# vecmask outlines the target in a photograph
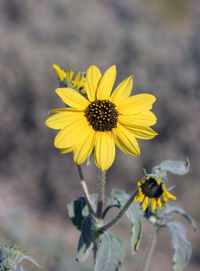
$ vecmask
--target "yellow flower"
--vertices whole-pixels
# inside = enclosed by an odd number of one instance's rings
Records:
[[[74,88],[78,90],[80,90],[85,93],[84,85],[85,79],[83,75],[82,75],[80,71],[77,74],[74,80],[72,82],[72,80],[74,73],[72,70],[67,70],[65,73],[58,65],[54,64],[53,63],[53,67],[56,73],[59,80],[61,81],[66,80],[66,87],[70,87]]]
[[[164,184],[159,179],[155,177],[148,176],[139,182],[138,181],[138,186],[139,186],[137,195],[136,195],[134,200],[140,203],[142,203],[142,208],[144,212],[147,208],[149,199],[151,199],[151,208],[153,212],[154,212],[156,208],[156,203],[161,211],[162,207],[162,203],[161,198],[162,195],[162,199],[165,204],[167,203],[167,198],[174,200],[176,200],[176,197],[167,191]]]
[[[85,84],[85,88],[87,95],[87,99],[71,88],[57,88],[56,92],[68,107],[53,110],[49,113],[56,113],[46,120],[46,124],[48,127],[62,130],[56,135],[54,143],[55,147],[61,149],[62,154],[73,151],[75,163],[82,164],[94,150],[95,165],[103,171],[107,170],[113,163],[115,156],[115,144],[126,154],[137,156],[141,153],[136,138],[145,139],[152,139],[157,133],[149,127],[155,124],[157,120],[155,116],[150,110],[156,99],[153,95],[147,94],[140,94],[129,97],[133,86],[132,75],[120,83],[115,90],[111,93],[116,77],[116,66],[112,66],[102,75],[97,66],[90,66],[86,73]]]

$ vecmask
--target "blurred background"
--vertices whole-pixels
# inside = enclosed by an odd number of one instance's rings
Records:
[[[95,64],[103,71],[113,64],[117,65],[117,83],[134,73],[134,93],[152,93],[158,98],[153,110],[159,120],[154,129],[160,134],[153,140],[140,142],[141,157],[128,157],[119,150],[114,164],[107,174],[106,190],[108,195],[112,188],[123,189],[128,192],[134,190],[138,180],[143,177],[143,167],[149,172],[152,167],[167,159],[183,160],[188,156],[191,163],[190,173],[183,177],[169,175],[167,186],[176,185],[173,192],[178,198],[177,203],[193,216],[200,228],[199,152],[200,148],[199,112],[200,79],[200,0],[122,0],[27,0],[0,0],[0,110],[1,117],[0,126],[0,236],[1,242],[8,240],[13,244],[25,249],[27,254],[35,258],[44,270],[73,271],[92,270],[92,258],[81,265],[75,262],[76,249],[79,233],[72,225],[67,215],[66,204],[74,198],[82,195],[77,172],[71,154],[62,155],[52,146],[56,132],[44,126],[48,110],[64,105],[53,90],[58,87],[57,77],[51,65],[55,63],[59,65],[65,70],[69,69],[85,71],[91,64]],[[126,258],[122,271],[139,270],[152,225],[144,223],[144,232],[138,255],[131,255],[129,241],[130,224],[125,218],[112,230],[126,243]],[[171,237],[165,228],[160,233],[158,242],[151,264],[150,271],[172,271],[172,249],[169,241]],[[188,231],[187,236],[193,247],[192,259],[185,270],[196,271],[200,269],[200,239],[190,228],[187,221],[183,221]],[[93,164],[89,168],[84,165],[83,169],[91,193],[95,193],[97,187],[96,180],[97,170]],[[37,270],[33,265],[29,264],[27,270]]]

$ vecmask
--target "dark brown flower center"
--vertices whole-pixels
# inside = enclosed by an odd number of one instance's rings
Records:
[[[163,192],[162,185],[163,184],[158,185],[154,178],[150,178],[150,179],[144,181],[146,182],[141,185],[141,188],[144,195],[150,198],[157,198],[161,196]]]
[[[117,127],[118,115],[118,111],[114,108],[116,107],[113,103],[108,100],[97,100],[95,101],[90,103],[85,112],[85,115],[87,119],[89,124],[92,125],[93,129],[96,131],[111,131],[112,129]]]

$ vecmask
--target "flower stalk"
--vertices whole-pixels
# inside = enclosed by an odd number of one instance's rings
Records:
[[[98,193],[98,198],[97,209],[96,216],[97,218],[101,218],[102,214],[104,200],[105,188],[106,173],[105,171],[101,171],[100,176],[99,182]]]
[[[90,213],[94,214],[94,210],[93,209],[92,204],[88,190],[87,185],[84,179],[84,177],[81,166],[77,164],[77,168],[80,180],[80,183],[84,192],[84,196],[85,195],[89,210]]]
[[[135,196],[137,193],[137,191],[135,191],[130,197],[129,199],[124,206],[117,215],[116,217],[106,224],[99,228],[97,229],[98,233],[101,233],[105,231],[111,227],[115,224],[117,223],[127,210],[130,206],[131,204],[134,200]]]
[[[152,235],[150,240],[148,249],[147,250],[141,271],[147,271],[151,260],[152,256],[155,246],[157,238],[158,233],[159,231],[159,227],[154,225],[153,228],[153,230]]]

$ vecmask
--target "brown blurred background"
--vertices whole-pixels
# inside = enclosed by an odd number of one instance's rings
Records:
[[[142,176],[142,167],[150,171],[152,167],[167,159],[177,159],[184,160],[187,155],[191,163],[191,172],[183,177],[169,175],[168,186],[176,184],[174,191],[178,198],[177,204],[181,206],[195,218],[200,228],[200,219],[199,155],[200,147],[199,143],[200,133],[199,129],[200,65],[200,0],[139,0],[25,0],[1,0],[0,5],[0,128],[0,236],[1,242],[8,240],[19,247],[26,249],[27,254],[33,257],[43,266],[43,270],[73,271],[92,270],[92,259],[81,265],[77,264],[74,259],[78,238],[78,231],[72,227],[66,212],[66,204],[72,199],[82,194],[76,169],[71,154],[62,155],[53,146],[55,132],[44,125],[48,110],[63,106],[53,90],[59,85],[51,65],[55,63],[66,69],[85,71],[89,65],[95,64],[103,71],[113,64],[117,65],[118,72],[117,83],[134,73],[134,93],[148,92],[156,95],[157,101],[153,110],[158,118],[155,128],[159,135],[151,141],[140,141],[141,157],[129,157],[118,151],[115,163],[107,174],[107,195],[112,188],[123,189],[130,192],[134,189],[137,182]],[[126,243],[126,259],[122,271],[138,270],[151,230],[151,225],[144,223],[144,232],[138,255],[131,256],[129,241],[130,224],[125,218],[113,229]],[[160,233],[159,240],[151,264],[150,271],[165,271],[172,270],[172,249],[169,242],[170,238],[168,231],[164,229]],[[193,243],[193,254],[189,265],[186,270],[196,271],[200,269],[200,239],[191,229],[186,221],[183,221],[188,231],[187,237]],[[95,193],[97,168],[93,165],[88,168],[84,165],[84,171],[91,193]],[[37,270],[30,263],[27,270]]]

